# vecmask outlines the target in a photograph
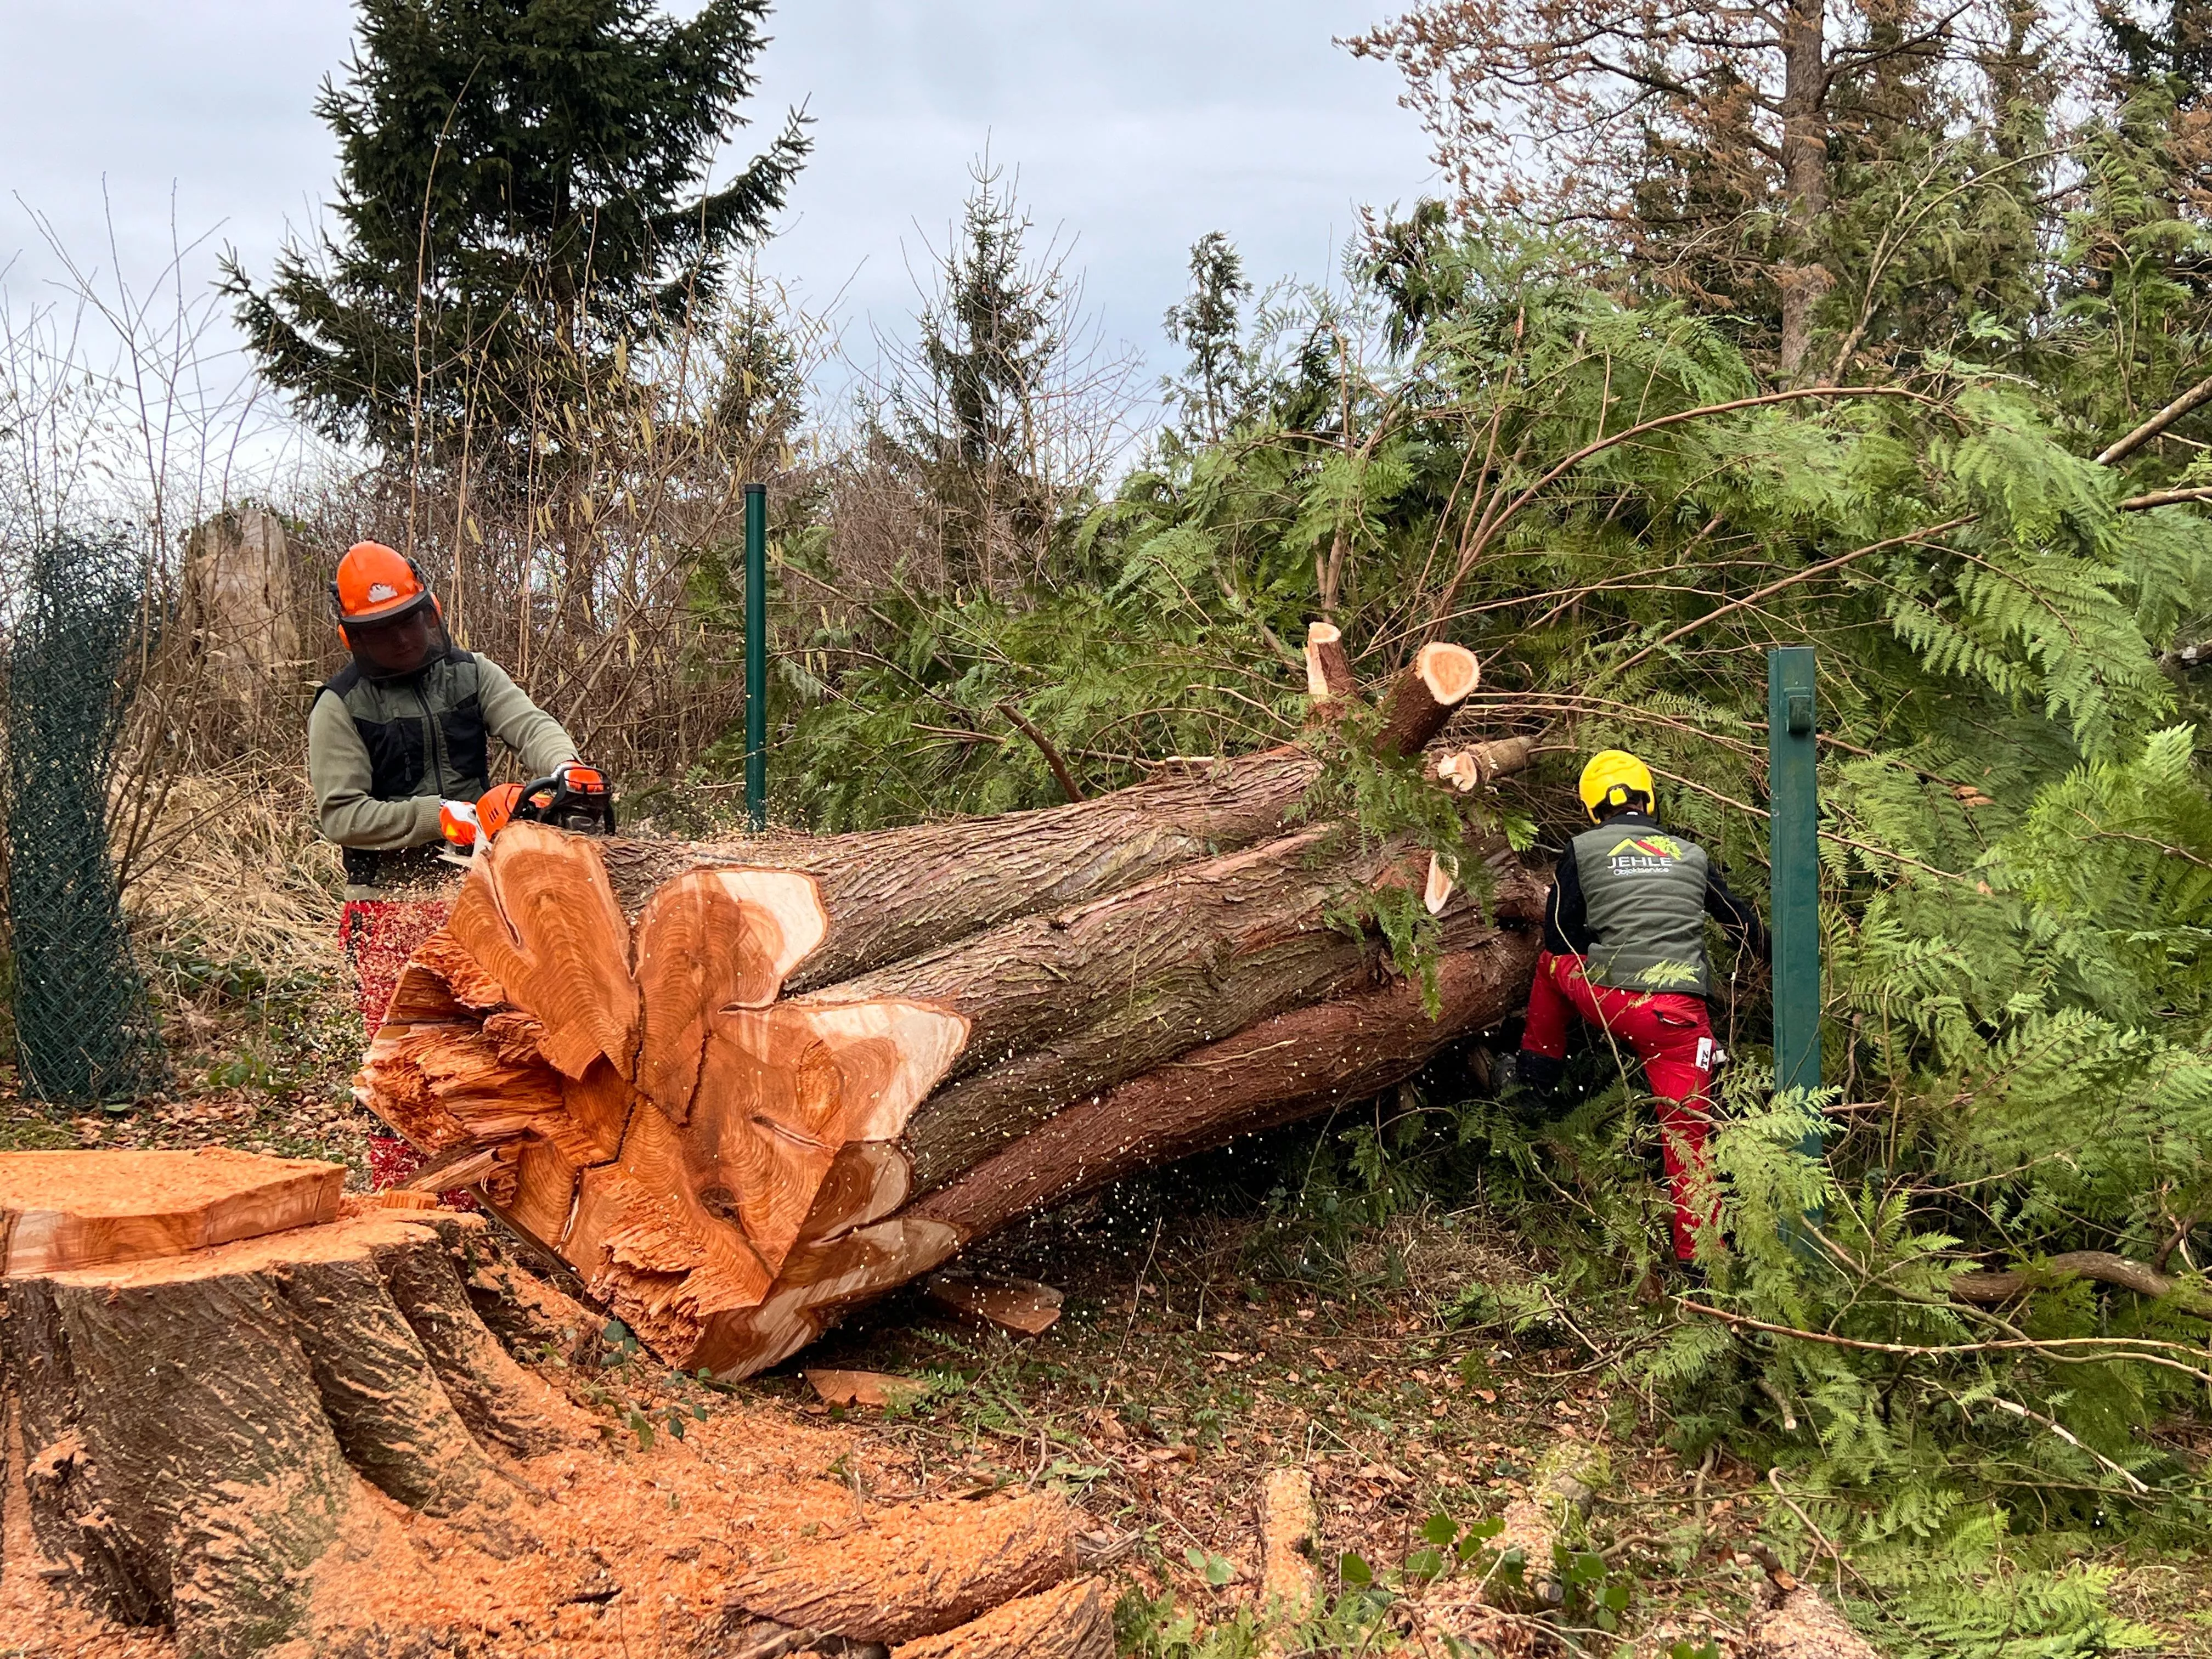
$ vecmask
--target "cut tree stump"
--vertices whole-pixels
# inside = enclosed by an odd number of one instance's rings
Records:
[[[33,1152],[0,1153],[0,1277],[152,1259],[336,1219],[346,1171],[341,1164],[277,1158],[210,1146],[195,1151]]]
[[[394,1652],[433,1645],[441,1632],[407,1610],[404,1593],[415,1558],[389,1503],[460,1526],[495,1557],[530,1548],[532,1528],[505,1463],[591,1434],[573,1408],[515,1364],[473,1311],[456,1262],[486,1249],[479,1218],[372,1212],[177,1255],[90,1267],[19,1269],[0,1284],[0,1363],[11,1406],[0,1504],[25,1505],[24,1522],[0,1516],[0,1540],[30,1540],[33,1571],[69,1600],[123,1625],[169,1624],[183,1659],[336,1653],[372,1621]],[[139,1154],[67,1154],[123,1170]]]
[[[356,1085],[360,1098],[422,1152],[475,1176],[474,1188],[497,1216],[561,1261],[670,1364],[743,1376],[786,1358],[860,1300],[916,1278],[1014,1213],[990,1188],[1059,1195],[1403,1079],[1449,1042],[1510,1014],[1524,994],[1543,892],[1494,838],[1480,860],[1457,848],[1450,881],[1431,848],[1297,820],[1322,760],[1290,747],[1046,811],[854,836],[706,845],[608,842],[517,823],[477,859],[445,928],[410,962]],[[1477,683],[1474,659],[1456,647],[1429,646],[1390,690],[1382,717],[1387,741],[1425,741]],[[1390,965],[1376,915],[1409,901],[1435,916],[1434,1009]],[[1466,750],[1466,777],[1486,781],[1527,761],[1525,740]],[[1469,789],[1455,762],[1446,799]]]

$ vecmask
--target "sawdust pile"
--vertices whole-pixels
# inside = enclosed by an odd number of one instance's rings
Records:
[[[496,1527],[465,1512],[446,1521],[418,1513],[364,1486],[362,1496],[394,1522],[404,1552],[367,1543],[337,1571],[319,1603],[339,1603],[355,1629],[437,1630],[441,1655],[583,1659],[583,1656],[715,1655],[733,1583],[853,1539],[857,1558],[872,1559],[873,1531],[896,1532],[923,1492],[904,1454],[839,1425],[811,1425],[772,1402],[720,1398],[645,1364],[611,1371],[563,1364],[557,1350],[578,1334],[543,1322],[574,1305],[550,1292],[530,1312],[544,1331],[537,1369],[593,1416],[600,1435],[501,1468],[521,1500]],[[21,1489],[0,1495],[0,1655],[74,1659],[169,1659],[177,1650],[166,1634],[110,1625],[61,1602],[42,1572]],[[958,1555],[959,1516],[972,1515],[974,1555],[985,1556],[1006,1544],[1005,1515],[1036,1500],[987,1494],[959,1505],[937,1505],[939,1547]],[[280,1659],[312,1659],[279,1648]]]

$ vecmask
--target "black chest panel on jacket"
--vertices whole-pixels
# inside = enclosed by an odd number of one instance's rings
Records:
[[[385,682],[370,681],[350,664],[322,688],[343,701],[368,755],[372,774],[371,794],[380,800],[399,800],[426,794],[473,800],[489,789],[488,732],[482,708],[476,659],[458,649],[407,679]]]

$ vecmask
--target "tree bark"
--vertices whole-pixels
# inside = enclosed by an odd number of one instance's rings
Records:
[[[1825,53],[1825,0],[1788,0],[1781,19],[1780,42],[1784,70],[1781,154],[1785,217],[1791,244],[1788,257],[1778,268],[1782,312],[1778,369],[1784,385],[1796,381],[1809,351],[1815,311],[1833,283],[1833,274],[1815,257],[1814,239],[1827,205],[1826,102],[1830,70]]]
[[[2166,1299],[2179,1310],[2201,1319],[2212,1320],[2212,1296],[2197,1285],[2172,1278],[2153,1267],[2103,1251],[2063,1252],[2032,1268],[1968,1272],[1956,1275],[1949,1281],[1950,1294],[1958,1300],[1984,1306],[1998,1306],[2033,1288],[2060,1285],[2077,1277],[2112,1285],[2150,1297]]]
[[[815,877],[832,929],[786,988],[793,993],[815,989],[1030,915],[1078,904],[1199,859],[1244,847],[1279,834],[1322,769],[1319,757],[1292,745],[1232,760],[1197,765],[1188,771],[1079,803],[1015,814],[837,836],[772,837],[727,842],[612,842],[605,848],[607,874],[618,902],[631,915],[664,883],[690,869],[743,866],[805,872]]]
[[[1111,1599],[1103,1581],[1091,1577],[1009,1602],[949,1632],[899,1646],[893,1650],[892,1659],[1113,1659],[1115,1650]]]
[[[124,1625],[170,1624],[185,1659],[336,1652],[367,1626],[400,1646],[434,1644],[442,1632],[404,1604],[413,1553],[373,1488],[410,1510],[460,1523],[492,1555],[512,1556],[532,1540],[503,1460],[551,1449],[585,1432],[573,1409],[515,1364],[474,1314],[453,1256],[483,1248],[481,1219],[443,1212],[431,1218],[374,1213],[146,1261],[13,1273],[0,1285],[0,1363],[14,1410],[6,1443],[8,1502],[23,1501],[43,1576],[70,1599]]]
[[[1245,852],[1188,867],[1074,911],[1027,920],[953,950],[854,980],[806,1000],[900,997],[954,1011],[969,1023],[967,1045],[905,1133],[917,1190],[928,1191],[1074,1101],[1282,1011],[1347,994],[1373,983],[1379,969],[1376,943],[1345,920],[1366,895],[1383,887],[1419,894],[1425,884],[1427,855],[1390,845],[1330,854],[1334,830],[1304,830]],[[1452,943],[1469,942],[1489,931],[1476,904],[1463,894],[1445,923]],[[1541,901],[1528,884],[1509,879],[1499,902],[1526,918]]]
[[[1449,1044],[1510,1017],[1524,1000],[1540,939],[1534,927],[1504,931],[1446,955],[1438,965],[1439,1012],[1431,1018],[1418,981],[1398,979],[1375,991],[1310,1006],[1261,1021],[1224,1040],[1193,1049],[1149,1072],[1076,1104],[910,1207],[910,1218],[944,1224],[963,1243],[1120,1179],[1387,1090],[1415,1073]]]

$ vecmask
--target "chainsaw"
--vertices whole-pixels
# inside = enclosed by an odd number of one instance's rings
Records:
[[[548,776],[526,784],[507,783],[495,787],[473,803],[450,800],[441,802],[440,827],[447,844],[439,855],[446,861],[469,868],[476,854],[511,822],[535,822],[570,832],[611,836],[617,828],[613,797],[605,774],[596,769],[572,763]]]

